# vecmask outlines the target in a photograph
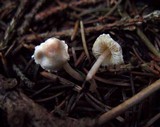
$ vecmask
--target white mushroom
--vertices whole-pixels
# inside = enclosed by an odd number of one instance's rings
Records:
[[[38,46],[35,47],[35,49],[34,53],[32,57],[34,58],[36,64],[38,64],[44,69],[50,72],[51,71],[56,71],[63,67],[69,75],[70,75],[76,79],[81,81],[83,80],[82,76],[71,67],[68,63],[69,57],[68,50],[68,46],[65,42],[65,41],[57,39],[53,37],[46,40],[46,41],[42,43]]]
[[[95,74],[100,66],[100,65],[105,66],[115,65],[124,63],[122,52],[121,46],[115,41],[111,38],[109,34],[103,34],[98,37],[93,45],[93,46],[92,50],[93,54],[97,60],[92,67],[88,73],[86,77],[86,81],[87,80],[93,79],[92,78]]]

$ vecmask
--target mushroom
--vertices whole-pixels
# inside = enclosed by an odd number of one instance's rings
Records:
[[[35,47],[35,50],[33,55],[32,58],[34,58],[36,64],[38,64],[44,69],[50,72],[52,71],[56,71],[62,68],[63,67],[67,73],[76,79],[80,81],[83,81],[83,77],[69,65],[68,61],[69,59],[68,49],[68,45],[65,42],[65,41],[57,39],[53,37],[46,40],[46,41]]]
[[[95,74],[100,66],[100,65],[105,66],[116,65],[124,63],[122,52],[121,46],[115,41],[113,40],[109,34],[103,34],[98,37],[93,45],[92,50],[93,54],[97,60],[92,67],[88,73],[86,77],[86,79],[87,81],[91,79],[92,79],[92,78]]]

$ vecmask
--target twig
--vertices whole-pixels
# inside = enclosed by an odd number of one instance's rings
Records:
[[[2,62],[4,70],[7,76],[9,76],[9,73],[8,64],[5,56],[0,52],[0,58]]]
[[[29,80],[21,71],[14,63],[13,65],[13,69],[16,73],[19,78],[20,76],[20,79],[28,86],[26,87],[32,88],[35,84],[35,83]]]
[[[60,92],[56,94],[49,97],[38,99],[34,101],[38,102],[43,102],[51,100],[65,93],[63,92],[65,91],[61,92]]]
[[[104,110],[104,108],[103,108],[98,105],[86,95],[85,96],[85,97],[89,104],[93,106],[96,110],[103,112]]]
[[[88,49],[86,42],[85,35],[84,27],[82,19],[80,22],[81,34],[82,42],[85,53],[89,61],[90,63],[91,61],[91,60]]]
[[[22,17],[26,8],[27,8],[28,2],[28,0],[25,0],[21,1],[21,2],[17,11],[15,15],[11,21],[6,31],[5,32],[3,41],[0,43],[0,50],[4,49],[8,44],[11,39],[12,39],[14,34],[16,30],[17,29],[15,29],[17,25]]]
[[[124,22],[125,21],[118,20],[120,21],[115,21],[115,22],[103,25],[94,26],[88,27],[85,28],[85,32],[88,34],[94,32],[104,31],[105,29],[105,31],[108,30],[113,30],[119,28],[119,27],[123,29],[126,27],[130,26],[131,25],[136,25],[137,22],[141,22],[144,21],[140,18],[141,19],[130,19]],[[63,30],[56,32],[55,31],[53,32],[38,34],[39,37],[45,39],[43,38],[48,38],[53,36],[58,37],[58,36],[65,37],[71,37],[73,33],[74,29],[66,29],[68,30]],[[30,42],[31,41],[37,40],[37,38],[32,34],[28,34],[30,35],[26,35],[22,37],[22,40],[25,40]]]
[[[117,106],[111,110],[103,114],[98,118],[97,122],[99,122],[96,124],[101,125],[114,118],[125,112],[125,111],[139,103],[143,100],[150,96],[150,95],[154,93],[158,90],[160,89],[160,79],[158,80],[157,81],[153,83],[149,86],[145,88],[141,91],[132,97],[121,104]]]
[[[160,19],[160,10],[156,10],[148,14],[143,16],[144,19],[146,20],[150,20],[155,21],[156,19]]]
[[[79,22],[80,21],[76,21],[75,24],[73,32],[71,36],[71,40],[72,42],[75,38],[78,32]]]
[[[121,2],[123,1],[121,0],[119,0],[114,7],[110,9],[110,11],[105,14],[104,17],[107,17],[113,13]]]
[[[107,79],[96,76],[94,76],[94,79],[101,82],[112,85],[117,86],[121,86],[126,87],[131,85],[128,83],[123,82],[125,83],[122,82],[118,82],[110,80],[107,80]]]
[[[75,63],[75,67],[79,65],[85,58],[86,56],[85,57],[85,52],[83,51]]]
[[[74,88],[72,89],[78,92],[80,92],[82,90],[81,86],[80,86],[76,84],[75,84],[72,82],[61,77],[54,74],[52,74],[44,71],[40,73],[41,75],[47,78],[54,80],[58,79],[60,82],[61,83],[64,85],[72,86]]]
[[[72,104],[70,108],[70,111],[72,111],[76,105],[79,100],[83,97],[84,93],[78,93],[74,100],[73,100]]]
[[[37,95],[41,93],[47,89],[51,87],[50,83],[49,85],[48,85],[37,91],[33,94],[30,96],[32,98]]]
[[[133,78],[133,74],[131,72],[130,75],[130,83],[131,85],[132,95],[135,95],[135,86]]]
[[[144,43],[152,53],[158,57],[160,57],[160,54],[153,45],[147,37],[140,29],[141,28],[137,28],[137,33]]]
[[[43,4],[46,0],[39,0],[39,2],[38,0],[36,4],[30,13],[26,15],[24,21],[22,25],[19,29],[20,30],[18,30],[20,35],[24,34],[24,33],[29,26],[32,20],[36,14],[39,9]]]
[[[100,1],[101,0],[92,1],[94,0],[83,0],[79,1],[75,1],[68,3],[70,4],[64,3],[63,2],[63,6],[61,2],[61,6],[55,7],[57,6],[52,6],[39,13],[35,16],[35,18],[37,21],[42,20],[43,20],[51,15],[56,13],[61,12],[70,7],[72,7],[70,8],[74,7],[82,5],[81,6],[83,5],[94,4]]]
[[[96,108],[97,110],[101,111],[105,112],[103,111],[107,111],[113,108],[111,107],[110,107],[104,104],[98,100],[93,96],[89,93],[86,93],[85,96],[86,98],[92,106]],[[116,119],[120,122],[124,122],[124,118],[120,116],[119,115]]]
[[[16,2],[14,1],[10,2],[12,1],[8,2],[4,1],[5,5],[3,6],[1,6],[0,11],[0,19],[3,19],[4,17],[9,15],[9,13],[11,13],[16,7]],[[2,5],[2,0],[1,3]]]
[[[145,125],[144,127],[151,127],[151,125],[159,119],[160,119],[160,113],[157,114],[149,120],[148,121]]]
[[[150,77],[155,77],[153,74],[144,72],[131,71],[132,74],[141,76]]]
[[[76,51],[75,53],[75,48],[73,47],[72,46],[71,50],[74,62],[74,64],[77,60]]]

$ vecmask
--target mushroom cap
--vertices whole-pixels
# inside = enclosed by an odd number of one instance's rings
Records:
[[[109,50],[110,53],[109,54],[102,63],[102,67],[103,66],[115,65],[124,63],[122,52],[121,46],[115,41],[113,40],[109,34],[103,34],[98,37],[93,45],[92,49],[93,55],[94,55],[96,59],[106,50]]]
[[[52,37],[52,38],[47,39],[46,41],[35,47],[35,50],[33,55],[32,58],[34,58],[36,64],[38,64],[44,69],[48,71],[55,71],[63,67],[63,66],[69,59],[68,49],[68,45],[65,42],[65,41],[57,39],[57,38]]]

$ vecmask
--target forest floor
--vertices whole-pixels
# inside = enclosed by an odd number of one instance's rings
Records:
[[[154,0],[152,2],[143,0],[138,1],[130,0],[53,0],[5,0],[0,2],[0,127],[82,127],[91,127],[96,126],[103,127],[158,127],[160,124],[160,93],[156,91],[160,89],[160,23],[160,3]],[[68,62],[72,68],[80,74],[84,80],[80,81],[76,80],[74,75],[69,75],[62,67],[59,71],[48,72],[35,63],[32,57],[35,47],[50,37],[55,37],[66,42],[70,58]],[[92,52],[92,47],[97,37],[103,33],[108,34],[121,46],[124,62],[124,64],[100,67],[91,80],[87,81],[84,79],[96,60]]]

